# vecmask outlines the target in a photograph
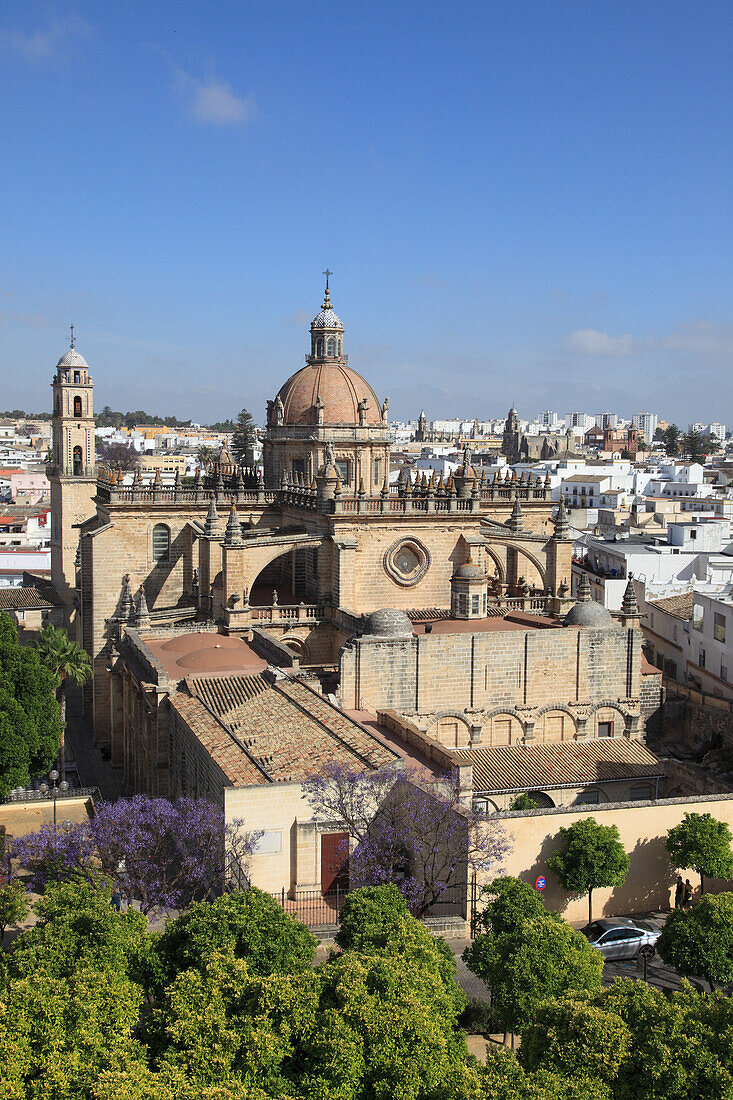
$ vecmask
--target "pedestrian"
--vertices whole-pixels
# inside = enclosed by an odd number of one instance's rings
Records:
[[[112,894],[110,900],[110,905],[118,912],[120,912],[121,908],[122,895],[119,889],[115,889]]]
[[[687,879],[684,885],[682,907],[688,909],[692,908],[693,890],[692,884],[689,879]]]
[[[674,903],[674,908],[678,910],[682,905],[684,890],[684,884],[681,875],[678,875],[676,881]]]

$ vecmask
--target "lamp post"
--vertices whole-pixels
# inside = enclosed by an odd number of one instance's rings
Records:
[[[57,826],[57,798],[61,795],[65,795],[69,788],[69,784],[65,779],[58,785],[59,773],[57,770],[53,769],[49,774],[49,778],[53,785],[49,788],[48,783],[41,783],[39,789],[44,795],[47,795],[53,799],[53,828],[55,833]]]

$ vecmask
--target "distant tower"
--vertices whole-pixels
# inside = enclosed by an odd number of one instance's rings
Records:
[[[501,452],[507,459],[509,463],[516,462],[519,457],[521,438],[520,423],[516,409],[513,405],[508,414],[505,424],[502,443]]]
[[[427,423],[424,410],[421,410],[418,420],[417,429],[415,436],[415,442],[425,442],[427,433]]]
[[[72,324],[70,348],[59,360],[52,383],[53,401],[51,461],[46,471],[50,482],[51,506],[51,566],[52,580],[64,604],[67,625],[74,622],[75,570],[79,533],[74,526],[93,515],[95,510],[92,502],[96,489],[95,445],[93,404],[93,384],[87,361],[76,351]]]

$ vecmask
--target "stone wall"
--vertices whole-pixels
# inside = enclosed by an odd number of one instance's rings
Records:
[[[686,812],[706,813],[733,826],[733,794],[715,794],[709,796],[630,803],[611,803],[598,807],[579,806],[563,809],[493,814],[487,828],[502,827],[513,848],[504,862],[504,872],[531,884],[541,875],[547,878],[547,886],[542,895],[546,905],[574,923],[587,921],[588,907],[587,896],[569,897],[547,867],[547,859],[559,846],[559,830],[589,816],[604,825],[616,825],[622,842],[630,858],[630,870],[622,886],[593,890],[594,916],[615,916],[668,908],[676,874],[667,857],[665,841],[668,830],[681,822]],[[732,889],[731,881],[706,881],[706,890],[713,892]],[[699,876],[684,870],[683,877],[689,877],[699,891]],[[497,875],[494,867],[489,877]]]
[[[449,747],[464,747],[466,743],[504,744],[523,739],[563,740],[579,736],[598,736],[598,722],[610,721],[633,733],[639,732],[641,631],[616,628],[600,630],[565,628],[542,630],[499,630],[487,632],[421,635],[408,639],[355,638],[343,648],[340,658],[340,697],[344,707],[375,711],[390,709],[416,717],[424,728],[455,715],[464,725],[463,743],[454,741]],[[484,726],[481,739],[471,738],[471,725]]]

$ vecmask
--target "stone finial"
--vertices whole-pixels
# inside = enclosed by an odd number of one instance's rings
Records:
[[[518,498],[515,498],[513,509],[508,525],[510,530],[514,533],[521,533],[525,531],[523,517],[523,513]]]
[[[587,602],[591,600],[591,591],[589,579],[587,574],[584,570],[581,574],[577,592],[577,602]]]
[[[242,529],[238,517],[236,507],[232,503],[225,533],[224,545],[229,547],[242,545]]]
[[[570,530],[566,507],[563,499],[561,498],[557,513],[553,520],[554,526],[554,533],[553,537],[557,540],[567,540],[570,534]]]
[[[162,481],[160,468],[157,468],[155,472],[153,484],[155,488],[160,488]]]
[[[633,579],[629,577],[624,593],[621,610],[622,614],[625,618],[639,618],[639,611]]]
[[[130,620],[133,618],[134,608],[133,596],[130,581],[130,574],[126,573],[122,579],[122,588],[119,605],[119,617],[126,620]]]
[[[208,536],[217,536],[221,534],[219,519],[214,496],[211,494],[209,507],[204,527],[205,534]]]
[[[150,614],[143,585],[141,584],[138,590],[137,597],[137,604],[135,618],[137,625],[143,625],[149,623],[150,619]]]

